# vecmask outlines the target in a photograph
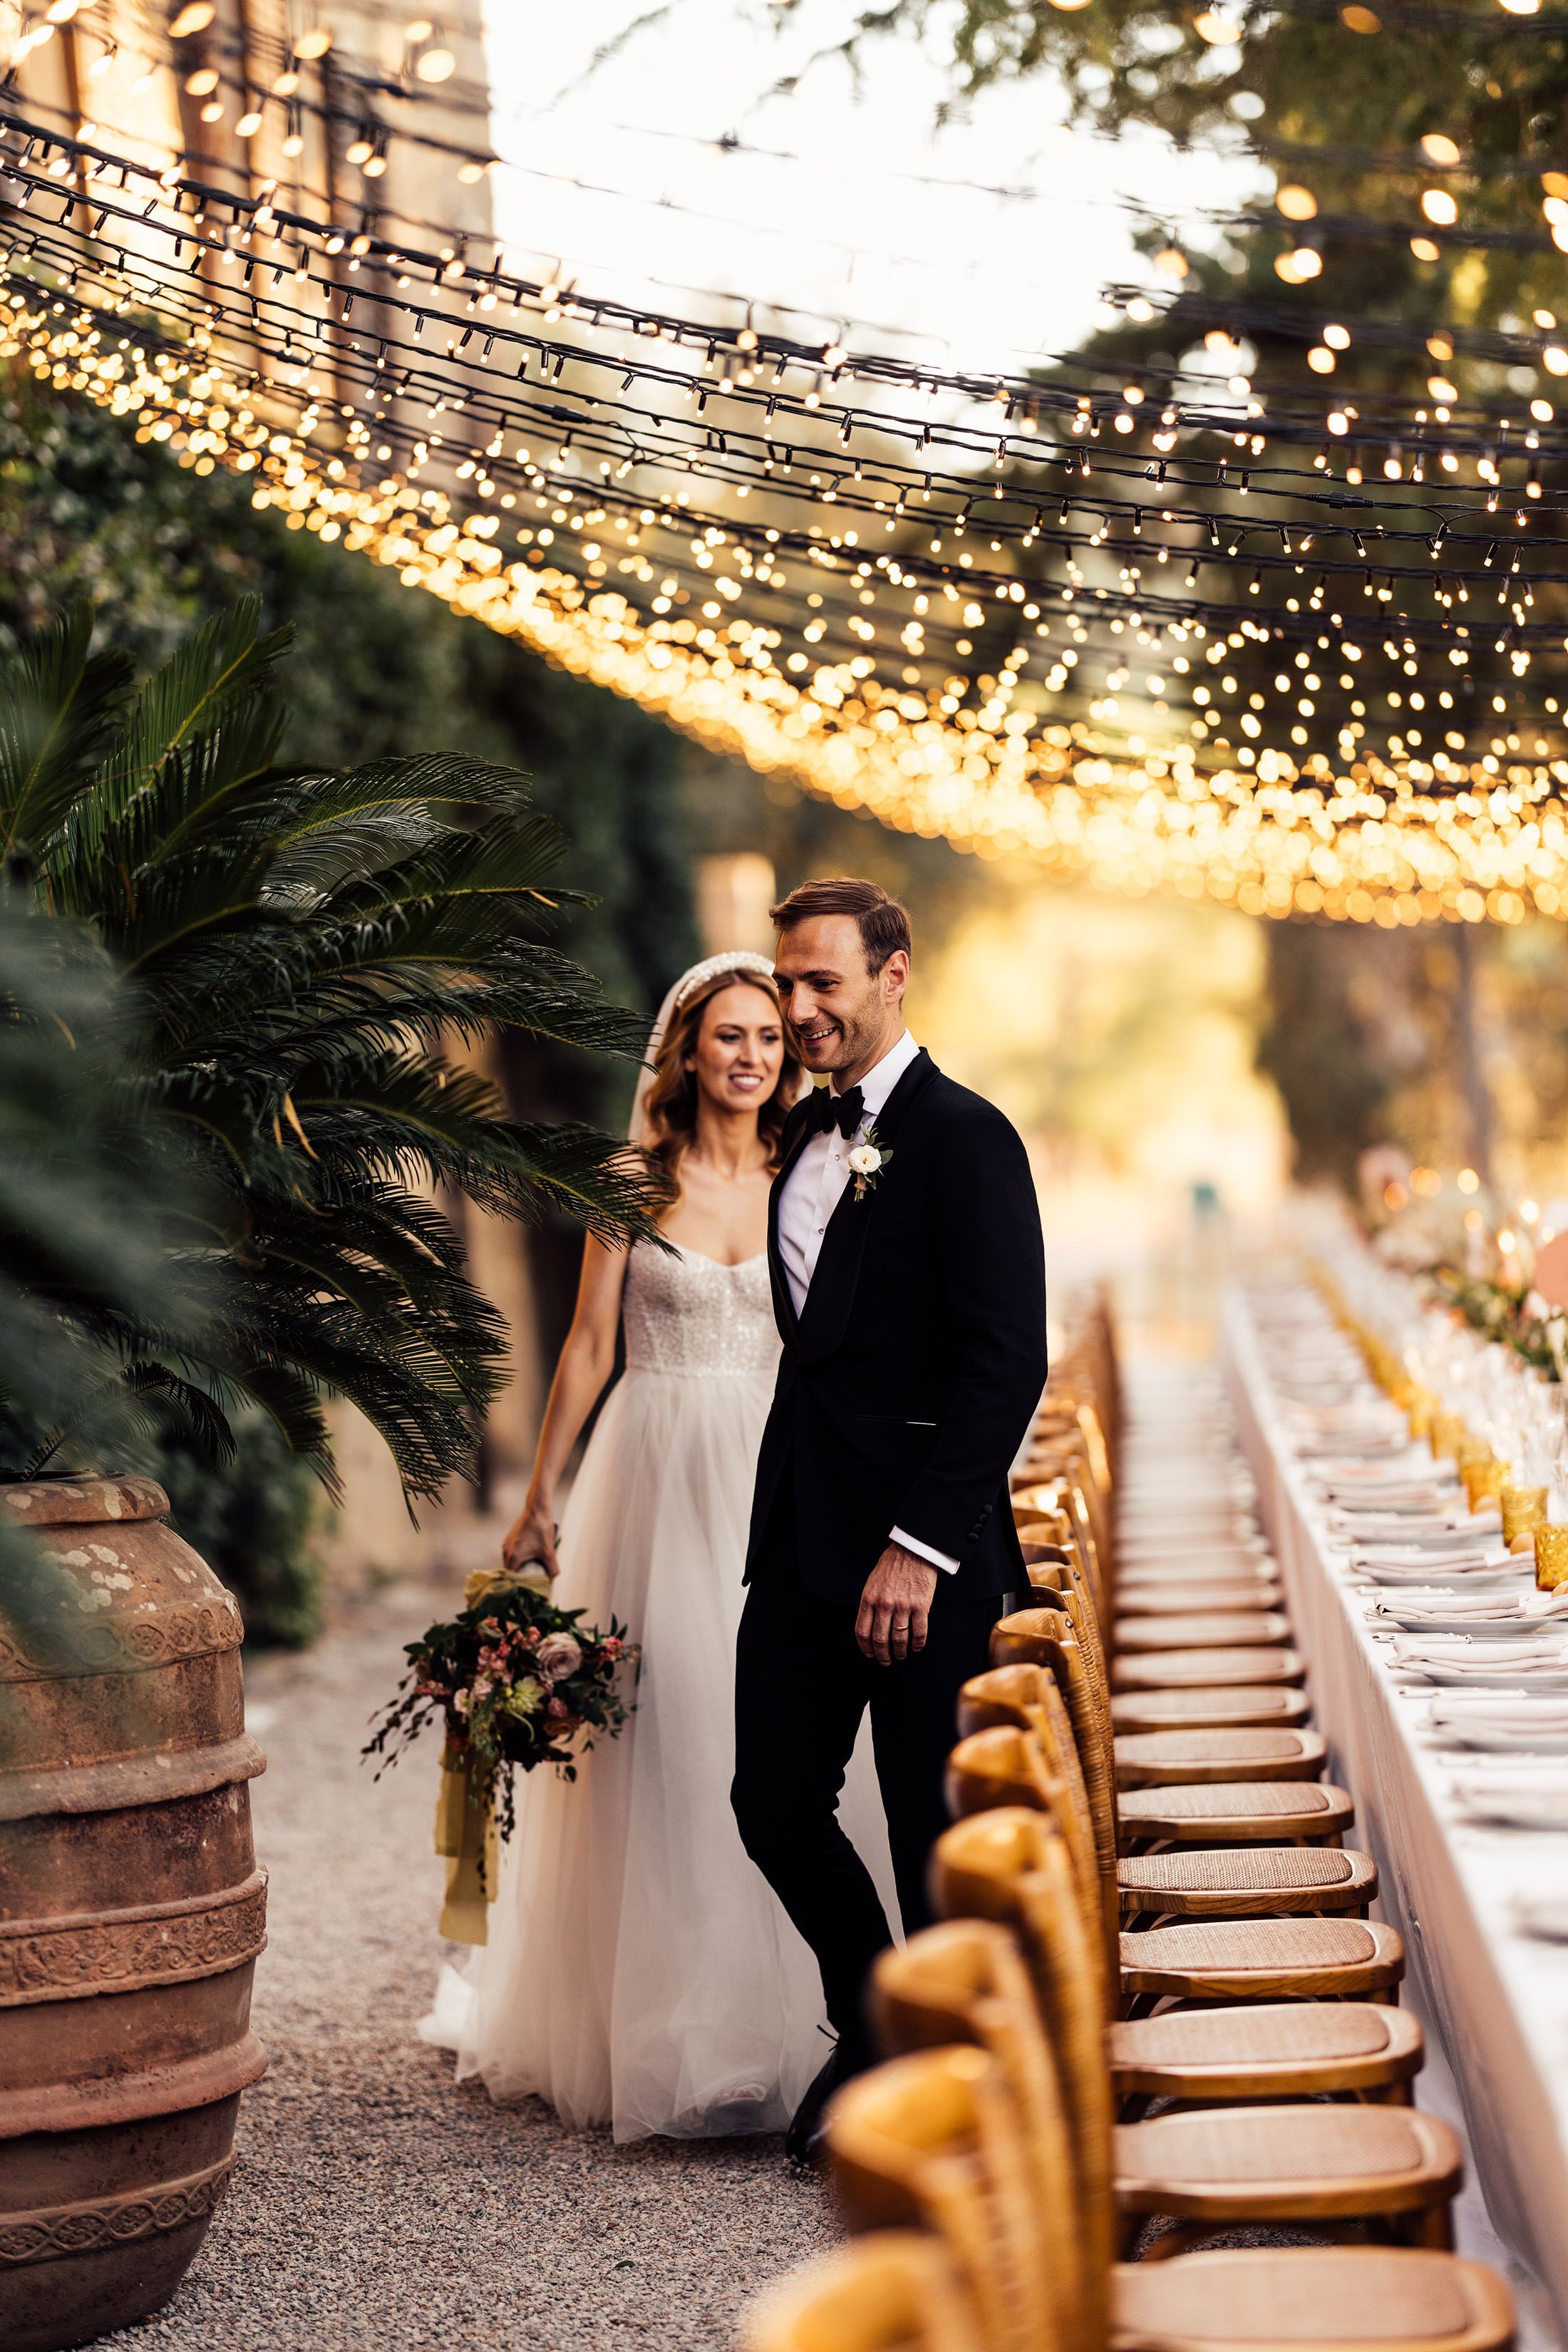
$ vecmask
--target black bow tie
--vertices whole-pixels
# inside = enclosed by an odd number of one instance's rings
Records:
[[[819,1088],[813,1096],[808,1106],[812,1132],[825,1133],[836,1128],[846,1139],[853,1134],[863,1118],[865,1109],[863,1090],[858,1085],[840,1095],[834,1095],[829,1087]]]

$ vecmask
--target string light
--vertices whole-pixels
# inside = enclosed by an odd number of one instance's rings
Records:
[[[252,475],[256,502],[358,551],[713,744],[896,824],[1135,891],[1167,886],[1261,911],[1388,922],[1568,913],[1567,762],[1525,727],[1518,685],[1559,634],[1534,612],[1535,593],[1568,584],[1536,527],[1525,570],[1523,499],[1543,513],[1540,433],[1446,401],[1444,457],[1473,460],[1479,489],[1448,483],[1441,513],[1415,498],[1425,454],[1386,438],[1401,413],[1391,404],[1342,404],[1338,430],[1383,446],[1379,501],[1331,488],[1321,414],[1253,379],[1239,341],[1210,330],[1208,355],[1230,372],[1223,398],[1176,362],[1131,381],[1087,358],[1061,383],[945,373],[858,350],[848,333],[822,344],[647,313],[479,264],[458,238],[433,254],[229,194],[18,119],[5,159],[12,355],[174,445],[182,464]],[[1446,651],[1474,712],[1506,663],[1509,691],[1489,698],[1504,729],[1479,757],[1452,691],[1403,683]],[[1384,633],[1388,757],[1368,737],[1365,677],[1376,652],[1345,633]],[[1173,555],[1212,568],[1209,594],[1149,574]],[[1504,612],[1491,629],[1457,613],[1483,582]],[[338,263],[374,272],[373,332]],[[1229,669],[1241,649],[1276,667],[1269,694]],[[60,162],[90,190],[91,234],[51,167]],[[942,394],[957,412],[916,425],[906,404]],[[1352,331],[1331,320],[1314,349],[1342,352]],[[1322,704],[1354,694],[1334,736]],[[1190,741],[1171,694],[1190,694]]]

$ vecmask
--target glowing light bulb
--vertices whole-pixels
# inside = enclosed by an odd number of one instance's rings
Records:
[[[425,50],[417,60],[415,69],[417,78],[427,84],[438,84],[449,79],[456,70],[456,59],[451,50],[442,47]]]

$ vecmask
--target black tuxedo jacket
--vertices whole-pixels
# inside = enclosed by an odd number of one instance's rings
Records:
[[[1047,1372],[1044,1249],[1037,1197],[1022,1139],[996,1108],[944,1076],[922,1049],[895,1087],[874,1126],[892,1159],[862,1200],[848,1184],[827,1226],[803,1313],[796,1317],[777,1241],[781,1192],[811,1131],[804,1104],[790,1113],[770,1205],[768,1261],[784,1357],[760,1454],[746,1573],[749,1581],[785,1478],[792,1482],[800,1577],[818,1597],[855,1603],[894,1526],[960,1562],[956,1574],[938,1570],[935,1606],[1020,1589],[1026,1580],[1007,1498],[1006,1475],[1039,1401]]]

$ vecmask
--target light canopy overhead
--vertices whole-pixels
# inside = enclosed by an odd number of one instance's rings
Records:
[[[1148,288],[1114,289],[1120,316],[1163,337],[1135,366],[1108,343],[1006,378],[920,366],[855,334],[805,341],[762,299],[653,313],[515,267],[486,226],[483,91],[473,34],[421,33],[390,12],[187,6],[134,56],[143,105],[92,79],[89,46],[114,38],[115,0],[94,0],[24,53],[0,135],[1,350],[174,446],[184,465],[250,474],[254,496],[703,740],[893,824],[1135,894],[1166,887],[1262,911],[1401,922],[1568,914],[1568,741],[1557,697],[1568,596],[1557,480],[1563,441],[1547,401],[1502,414],[1435,376],[1426,406],[1338,399],[1328,377],[1376,323],[1289,312],[1308,343],[1300,379],[1263,381],[1247,340],[1258,319],[1184,289],[1179,250],[1162,247]],[[1549,372],[1568,352],[1540,313],[1527,342]],[[1284,217],[1318,227],[1310,190],[1284,182]]]

